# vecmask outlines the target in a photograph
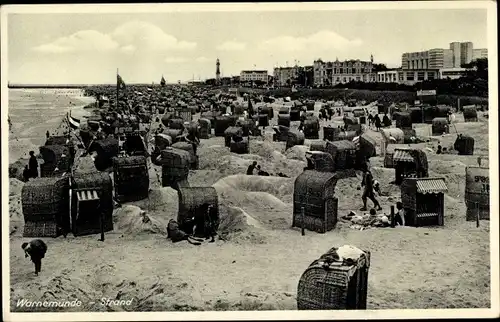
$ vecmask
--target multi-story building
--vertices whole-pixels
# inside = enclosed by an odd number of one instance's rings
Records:
[[[245,70],[240,72],[240,82],[253,82],[257,81],[262,82],[267,84],[268,80],[268,71],[266,70]]]
[[[464,43],[460,43],[460,66],[455,66],[453,67],[460,67],[465,64],[469,64],[473,59],[473,43],[471,42],[462,42]]]
[[[313,65],[314,79],[314,86],[334,86],[341,83],[347,83],[351,81],[374,82],[376,81],[377,75],[373,71],[373,58],[371,61],[351,60],[341,61],[337,60],[332,62],[325,62],[320,59],[314,61]]]
[[[459,42],[453,42],[449,44],[449,48],[452,52],[452,56],[453,58],[452,62],[452,66],[445,66],[441,68],[449,68],[456,67],[460,67],[462,59],[461,54],[462,52],[461,47],[461,43]]]
[[[480,48],[482,49],[473,49],[473,56],[472,60],[480,59],[485,58],[487,59],[488,57],[488,49],[484,48]]]
[[[449,68],[453,67],[453,54],[452,50],[449,50],[436,48],[427,51],[419,52],[403,53],[402,58],[402,69],[430,69]]]
[[[295,82],[299,75],[299,66],[294,66],[292,67],[278,67],[274,68],[274,74],[273,72],[274,80],[274,85],[277,86],[291,86],[291,84]]]

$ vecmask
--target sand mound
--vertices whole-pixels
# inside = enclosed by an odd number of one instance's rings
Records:
[[[307,162],[306,157],[305,158],[306,151],[309,151],[309,147],[304,145],[297,145],[285,151],[284,155],[289,159]]]
[[[222,179],[212,186],[217,190],[219,197],[219,202],[229,207],[235,207],[240,208],[250,216],[257,221],[270,228],[275,229],[288,229],[291,224],[291,213],[292,209],[291,202],[293,190],[293,180],[286,178],[237,175]],[[278,198],[277,196],[285,199],[286,203]]]
[[[115,230],[119,231],[127,235],[132,236],[144,234],[158,234],[167,235],[166,227],[167,223],[153,217],[149,214],[144,213],[141,208],[131,205],[125,205],[114,212],[114,220]]]
[[[278,154],[274,153],[277,152],[282,155],[284,151],[285,147],[284,143],[280,142],[276,142],[262,141],[252,140],[254,141],[250,141],[250,153],[258,155],[264,158],[269,160],[274,158]]]
[[[234,191],[263,192],[279,197],[289,196],[293,195],[294,183],[293,179],[280,177],[266,176],[233,175],[223,178],[213,185],[220,195]]]
[[[150,190],[148,198],[138,201],[127,203],[130,205],[136,206],[147,211],[148,215],[151,214],[156,218],[164,222],[168,222],[168,220],[177,218],[178,208],[178,192],[170,187],[163,187]]]
[[[93,160],[90,155],[87,155],[83,157],[76,158],[73,168],[78,169],[78,173],[88,173],[97,171]]]
[[[251,216],[242,209],[238,207],[228,207],[222,206],[220,209],[220,223],[218,233],[223,240],[238,244],[238,243],[249,244],[262,244],[266,242],[266,233],[263,228],[262,223]]]

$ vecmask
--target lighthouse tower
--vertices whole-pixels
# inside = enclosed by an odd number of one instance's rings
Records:
[[[221,80],[220,79],[220,62],[218,58],[217,57],[216,64],[216,84],[219,85]]]

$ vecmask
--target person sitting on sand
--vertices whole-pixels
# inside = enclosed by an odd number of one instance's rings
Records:
[[[397,202],[396,205],[397,213],[396,211],[395,218],[395,222],[396,224],[401,226],[405,226],[405,212],[403,206],[404,205],[400,202]]]
[[[248,167],[246,174],[249,175],[253,175],[254,170],[257,166],[257,161],[252,161],[254,162],[250,165]]]
[[[31,176],[31,178],[37,178],[38,176],[38,162],[34,154],[34,151],[30,151],[29,154],[30,156],[29,163],[28,163]]]
[[[269,176],[269,173],[262,170],[261,169],[260,165],[259,165],[256,167],[258,172],[257,174],[260,176]]]

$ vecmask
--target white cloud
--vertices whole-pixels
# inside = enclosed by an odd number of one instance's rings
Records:
[[[179,63],[186,62],[187,60],[187,59],[180,57],[168,57],[164,59],[164,62],[169,63]]]
[[[309,51],[313,50],[317,52],[342,51],[361,46],[364,43],[359,39],[350,40],[332,31],[327,30],[323,30],[305,37],[301,37],[283,36],[270,39],[264,41],[257,47],[261,50],[269,52],[286,52]]]
[[[196,58],[196,62],[208,62],[209,60],[209,59],[203,56],[201,57]]]
[[[136,51],[136,47],[132,45],[125,45],[127,46],[122,46],[120,49],[121,52],[129,54],[130,53],[132,53]]]
[[[166,33],[160,28],[152,24],[139,21],[132,21],[124,24],[118,27],[110,34],[104,34],[94,30],[86,30],[77,32],[69,36],[59,38],[53,42],[34,47],[33,50],[43,53],[51,53],[58,54],[82,52],[106,52],[118,50],[118,51],[129,54],[137,51],[150,52],[158,52],[162,53],[170,51],[183,50],[192,50],[196,48],[197,44],[193,42],[183,41],[179,40],[173,36]]]
[[[151,51],[159,51],[161,52],[173,50],[191,50],[196,48],[197,44],[193,42],[181,41],[171,35],[167,34],[160,28],[152,24],[140,21],[132,21],[124,24],[115,29],[110,35],[118,42],[123,45],[134,45],[138,50]]]
[[[245,43],[230,41],[226,41],[228,42],[225,42],[216,47],[217,50],[224,51],[241,51],[245,49],[246,48],[246,44]]]
[[[119,47],[119,44],[108,35],[106,35],[94,30],[84,30],[75,33],[67,37],[61,37],[50,43],[34,47],[33,50],[43,53],[55,53],[57,54],[89,51],[94,52],[103,52],[115,50]]]

